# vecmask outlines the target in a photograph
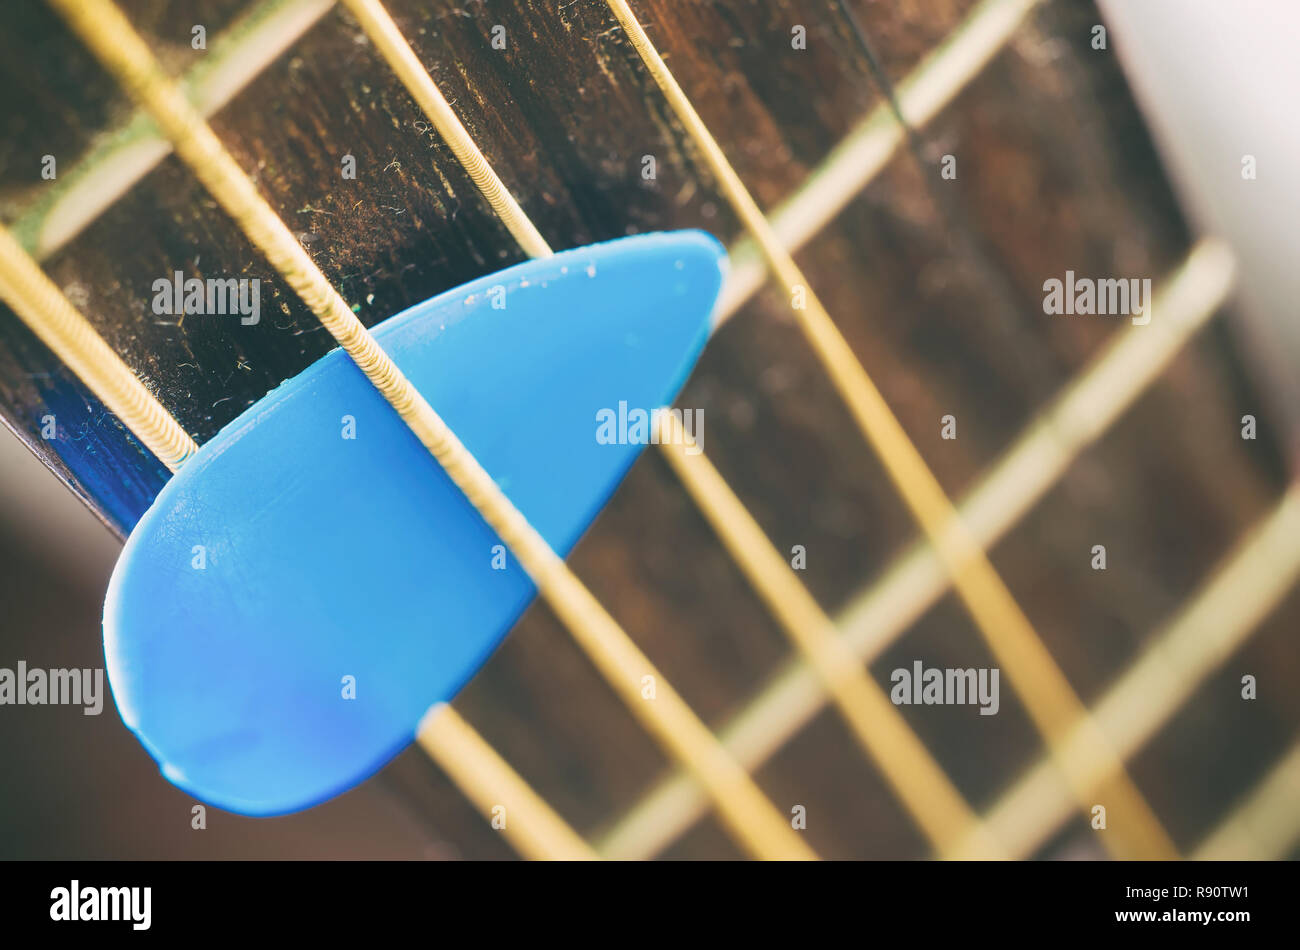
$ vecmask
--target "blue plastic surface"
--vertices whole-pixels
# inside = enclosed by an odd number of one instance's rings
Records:
[[[120,713],[172,782],[209,804],[248,815],[275,815],[311,806],[352,787],[379,769],[413,739],[420,718],[434,702],[450,700],[483,664],[536,593],[511,553],[505,570],[493,569],[493,548],[501,542],[350,360],[337,349],[260,400],[212,439],[168,482],[128,539],[109,585],[104,620],[107,671]],[[422,303],[376,327],[374,335],[514,502],[560,554],[568,553],[644,446],[597,442],[597,412],[620,404],[648,410],[672,403],[706,340],[726,258],[719,243],[699,231],[624,238],[512,267]],[[355,439],[344,439],[345,415],[355,419]],[[355,698],[345,698],[347,676],[355,679]]]

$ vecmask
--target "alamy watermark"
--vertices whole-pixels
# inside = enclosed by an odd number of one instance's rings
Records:
[[[980,705],[980,716],[996,715],[1000,707],[999,683],[1001,671],[997,668],[924,668],[920,660],[913,662],[913,669],[899,668],[892,671],[890,679],[893,685],[889,695],[895,705]]]
[[[153,312],[158,315],[240,315],[242,325],[256,325],[260,320],[260,279],[233,278],[219,279],[185,278],[183,272],[175,271],[171,277],[163,277],[154,281],[152,287],[154,294],[152,305]]]
[[[83,886],[79,880],[73,879],[68,887],[56,887],[51,892],[50,920],[58,922],[69,921],[117,921],[130,922],[134,931],[150,930],[152,889],[148,886],[110,887]]]
[[[1131,315],[1133,325],[1147,325],[1151,320],[1152,280],[1148,278],[1093,279],[1076,277],[1074,270],[1066,270],[1065,280],[1050,278],[1043,283],[1044,298],[1043,309],[1047,315]]]
[[[595,413],[597,444],[664,444],[683,445],[686,454],[697,455],[703,451],[703,409],[656,408],[651,410],[628,407],[627,401],[619,401],[617,409],[603,408]]]
[[[103,669],[50,669],[28,668],[25,661],[19,660],[16,669],[0,668],[0,705],[83,705],[83,715],[100,715],[104,702]]]

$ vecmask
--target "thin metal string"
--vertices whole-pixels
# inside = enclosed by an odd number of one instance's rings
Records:
[[[1133,755],[1192,697],[1197,687],[1244,643],[1300,579],[1300,483],[1293,483],[1272,509],[1243,536],[1206,581],[1155,635],[1142,653],[1096,703],[1092,712],[1123,756]],[[985,817],[1016,856],[1025,856],[1044,843],[1071,815],[1071,795],[1048,759],[1041,759],[998,799]],[[1090,759],[1085,737],[1075,734],[1066,737],[1065,754],[1077,760],[1080,768],[1099,771],[1107,766]]]
[[[792,302],[792,311],[830,378],[907,505],[950,572],[959,596],[1022,699],[1024,706],[1073,787],[1080,807],[1087,811],[1100,800],[1120,819],[1105,840],[1118,857],[1175,858],[1178,851],[1104,736],[1090,720],[1085,707],[980,546],[957,515],[949,499],[788,252],[781,245],[758,206],[624,0],[606,0],[651,75],[707,161],[727,199],[759,245],[771,269]],[[1086,737],[1108,778],[1099,785],[1071,759],[1060,754],[1063,741],[1077,729]],[[803,298],[804,307],[793,307],[795,298]]]
[[[1205,839],[1191,855],[1191,859],[1220,861],[1241,860],[1285,860],[1300,841],[1300,741],[1292,746],[1242,802]]]
[[[453,780],[466,796],[485,814],[502,820],[496,824],[524,858],[552,860],[590,860],[599,858],[596,853],[472,728],[450,705],[439,703],[427,712],[417,731],[417,743]]]
[[[174,473],[198,446],[29,255],[22,248],[6,228],[0,226],[0,296],[57,357],[68,366],[145,447]]]
[[[499,178],[430,75],[424,68],[379,0],[343,0],[344,4],[358,21],[384,59],[432,122],[459,162],[497,215],[527,254],[534,258],[550,257],[553,252],[540,233]]]
[[[946,187],[939,174],[937,164],[927,159],[927,144],[904,112],[898,93],[863,24],[848,0],[833,0],[839,13],[867,62],[868,72],[901,129],[912,160],[921,178],[931,206],[937,216],[936,225],[952,255],[973,265],[979,283],[989,295],[993,305],[984,324],[1002,338],[994,343],[1015,356],[1005,366],[1034,401],[1041,401],[1055,389],[1052,355],[1047,344],[1036,336],[1022,333],[1025,317],[1018,315],[1020,308],[1015,290],[1004,267],[995,261],[988,240],[972,220],[953,188]]]
[[[834,625],[731,488],[670,412],[660,416],[667,430],[660,443],[671,466],[764,602],[825,686],[858,743],[879,768],[893,790],[941,857],[955,857],[959,848],[969,847],[985,859],[1004,857],[1003,848],[977,816],[897,708],[869,676],[859,656],[836,634]]]
[[[831,622],[766,537],[756,521],[696,445],[692,458],[677,450],[678,432],[658,441],[673,468],[779,623],[823,678],[858,743],[878,766],[938,853],[944,854],[967,840],[980,840],[990,858],[1001,853],[995,841],[980,832],[976,815],[904,719],[858,661],[831,633]],[[516,236],[538,235],[537,229],[491,168],[378,0],[345,0],[390,65],[447,139],[473,178],[491,183],[481,189],[495,212]],[[529,256],[550,255],[550,249],[538,238],[530,244],[520,244]],[[673,419],[670,413],[660,413],[659,419]]]
[[[890,103],[881,103],[854,126],[792,196],[768,215],[769,225],[790,253],[797,251],[823,228],[884,169],[905,141],[904,125],[897,121]],[[907,125],[918,128],[928,124],[964,90],[1015,34],[1023,20],[1042,0],[981,0],[895,88],[895,102]],[[728,320],[765,283],[769,266],[752,238],[742,238],[731,247],[731,270],[719,307],[718,322]]]
[[[647,658],[525,518],[370,335],[208,126],[164,73],[145,43],[110,0],[49,0],[63,18],[134,99],[151,114],[180,157],[277,270],[407,424],[487,522],[515,554],[549,604],[618,695],[667,752],[691,770],[714,799],[723,823],[738,844],[757,857],[816,858],[814,853]],[[657,685],[654,701],[642,697],[642,677],[652,676]]]
[[[60,162],[58,180],[46,183],[13,221],[12,234],[39,263],[55,253],[108,210],[173,150],[150,117],[137,107],[118,124],[104,129],[77,161],[67,168]],[[208,48],[180,78],[181,88],[201,115],[210,116],[227,104],[334,7],[334,0],[257,0],[224,30],[208,39]]]

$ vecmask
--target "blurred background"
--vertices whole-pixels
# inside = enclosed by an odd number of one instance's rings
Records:
[[[1296,13],[1281,3],[914,0],[848,3],[876,54],[874,64],[838,5],[822,0],[637,0],[636,11],[891,405],[952,499],[981,498],[993,561],[1085,704],[1104,709],[1135,780],[1183,855],[1300,856],[1300,537],[1296,517],[1296,182]],[[794,324],[783,293],[757,287],[762,271],[716,186],[602,2],[391,0],[394,18],[539,229],[558,248],[670,227],[703,227],[734,248],[729,311],[679,402],[706,411],[708,454],[781,551],[806,548],[805,583],[887,688],[893,668],[997,666],[958,600],[900,568],[920,556],[915,527]],[[55,16],[36,0],[16,0],[0,9],[0,217],[199,443],[330,347],[326,335]],[[367,325],[522,256],[348,13],[325,0],[126,0],[121,6]],[[930,848],[833,710],[789,700],[793,655],[785,637],[658,453],[646,454],[576,550],[570,563],[704,719],[726,736],[756,736],[755,778],[779,807],[805,806],[808,842],[827,858],[924,858]],[[514,852],[421,752],[410,749],[359,789],[296,816],[253,820],[208,809],[206,830],[191,828],[192,799],[168,783],[108,705],[98,718],[68,706],[0,706],[0,858],[511,858]],[[166,476],[4,306],[0,312],[0,667],[102,667],[102,597],[123,537]],[[455,706],[568,820],[606,853],[619,857],[738,858],[713,817],[661,795],[672,769],[543,606],[533,606]],[[996,717],[962,706],[902,707],[905,717],[977,812],[996,816],[1025,857],[1106,858],[1096,832],[1037,775],[1045,749],[1006,679]],[[1166,348],[1123,318],[1046,316],[1042,282],[1066,275],[1151,278],[1158,294],[1204,235],[1223,236],[1237,253],[1239,283],[1227,299],[1195,268],[1182,311],[1202,308],[1187,336]],[[274,316],[240,337],[156,317],[147,309],[152,280],[177,268],[260,278],[274,296]],[[1125,333],[1138,349],[1106,377],[1093,371]],[[1024,433],[1049,431],[1047,455],[1014,454]],[[1072,413],[1051,415],[1058,396],[1090,380]],[[58,403],[59,439],[41,439],[41,417]],[[339,182],[341,155],[357,156],[358,180]],[[42,156],[57,156],[58,180],[41,179]],[[1095,544],[1107,547],[1107,570],[1090,569]],[[958,439],[940,438],[946,414],[957,417]],[[496,24],[512,39],[503,52],[490,44]],[[1241,698],[1245,675],[1257,677],[1258,698]],[[1256,417],[1257,438],[1242,439],[1242,416]]]

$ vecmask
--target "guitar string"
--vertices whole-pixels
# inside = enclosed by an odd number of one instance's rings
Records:
[[[679,452],[672,438],[663,442],[666,458],[730,553],[818,677],[858,741],[941,857],[953,857],[965,840],[978,842],[973,847],[984,859],[1004,857],[1004,849],[977,816],[903,716],[868,673],[860,658],[837,635],[830,619],[704,453],[689,455],[684,447],[693,443],[674,415],[660,416],[683,445]]]
[[[0,225],[0,296],[33,332],[72,371],[153,455],[174,473],[197,449],[196,443],[127,366],[4,227]]]
[[[1300,800],[1300,742],[1296,742],[1281,758],[1229,816],[1207,835],[1190,857],[1194,860],[1230,861],[1235,860],[1258,860],[1279,861],[1287,859],[1300,841],[1300,810],[1295,806]]]
[[[992,565],[986,553],[960,521],[948,497],[793,260],[776,239],[760,209],[662,59],[625,0],[605,0],[633,46],[717,179],[720,189],[757,242],[789,300],[796,319],[826,371],[912,513],[950,571],[957,592],[1000,663],[1049,749],[1059,752],[1066,736],[1077,727],[1088,737],[1096,757],[1109,763],[1104,773],[1112,777],[1099,786],[1088,784],[1071,761],[1058,753],[1055,760],[1070,779],[1081,808],[1087,813],[1099,798],[1124,819],[1104,839],[1116,857],[1173,858],[1178,854],[1173,842],[1096,725],[1087,716],[1088,711]],[[804,307],[793,304],[802,297]]]
[[[114,205],[123,195],[172,151],[144,110],[133,108],[123,121],[104,130],[70,168],[60,163],[57,180],[46,182],[11,224],[14,236],[39,263],[73,240],[85,227]],[[182,75],[181,88],[203,116],[212,115],[230,101],[334,7],[334,0],[257,0],[220,33],[208,39],[208,49]]]
[[[976,226],[954,188],[948,187],[938,163],[927,157],[928,145],[919,129],[911,123],[903,110],[897,90],[860,19],[847,0],[834,0],[835,8],[866,61],[868,73],[901,130],[906,147],[936,218],[935,227],[949,256],[968,263],[978,283],[991,300],[980,324],[995,335],[1008,356],[998,366],[998,371],[1015,380],[1030,400],[1040,402],[1054,390],[1057,364],[1047,343],[1035,334],[1024,332],[1027,319],[1022,313],[1016,290],[1005,268],[995,259],[996,255],[983,231]]]
[[[599,857],[588,843],[557,815],[548,803],[529,786],[469,725],[450,704],[436,704],[426,715],[417,730],[417,743],[443,770],[482,813],[494,819],[499,815],[505,819],[502,830],[510,835],[511,843],[523,857],[536,860],[593,860]]]
[[[976,815],[900,713],[849,650],[833,634],[830,621],[699,446],[688,454],[686,433],[669,430],[658,441],[672,468],[785,632],[820,673],[859,746],[879,768],[938,853],[944,854],[970,838],[982,841],[987,857],[1001,853],[995,841],[978,829]],[[380,53],[421,106],[513,235],[536,235],[535,242],[522,248],[532,257],[551,251],[513,195],[505,188],[379,0],[344,0]],[[660,413],[658,419],[676,421],[672,413]]]
[[[1093,706],[1096,720],[1112,736],[1120,755],[1131,756],[1194,696],[1195,690],[1243,644],[1300,579],[1300,483],[1293,483],[1267,514],[1251,527],[1197,590],[1154,635],[1139,656]],[[1045,756],[995,802],[985,818],[1005,838],[1014,856],[1025,855],[1040,846],[1072,816],[1071,796]],[[1086,740],[1076,734],[1067,738],[1065,753],[1083,764],[1087,762]]]
[[[370,335],[212,131],[165,74],[147,46],[111,0],[49,0],[62,17],[129,94],[152,115],[180,157],[301,298],[417,436],[488,523],[514,553],[554,611],[627,707],[670,756],[690,768],[715,800],[722,823],[740,846],[755,857],[816,858],[814,853],[660,673],[515,506]],[[642,677],[649,675],[657,685],[654,701],[641,698]]]
[[[1162,317],[1148,326],[1120,329],[1051,402],[1045,405],[962,499],[959,513],[986,548],[1000,540],[1055,486],[1080,454],[1105,434],[1146,389],[1150,387],[1187,343],[1221,308],[1233,286],[1235,267],[1232,253],[1220,240],[1204,239],[1193,248],[1176,270],[1159,283],[1153,307]],[[951,578],[923,536],[908,547],[857,594],[835,620],[842,639],[867,665],[875,661],[950,590]],[[819,679],[796,659],[787,662],[743,709],[719,730],[720,738],[747,768],[757,770],[815,717],[827,701]],[[704,814],[706,807],[689,777],[679,773],[652,787],[596,840],[598,852],[619,859],[647,858],[668,846]]]
[[[54,353],[156,457],[174,472],[199,449],[171,414],[158,401],[4,227],[0,225],[0,296]],[[421,746],[480,805],[488,788],[496,791],[488,805],[502,804],[513,817],[503,830],[525,856],[576,859],[595,857],[594,853],[458,714],[441,704],[431,711],[421,729]]]
[[[379,0],[342,0],[390,67],[435,126],[444,141],[496,214],[526,253],[534,259],[550,257],[553,252],[543,237],[496,174],[431,77],[422,65]]]
[[[788,251],[794,253],[828,225],[886,166],[905,143],[904,126],[897,123],[889,103],[881,103],[856,124],[832,150],[791,199],[774,208],[768,216],[769,225]],[[926,126],[972,82],[1012,38],[1027,16],[1043,0],[981,0],[895,87],[897,107],[910,127]],[[770,269],[752,237],[743,237],[731,247],[732,266],[719,308],[719,323],[728,319],[766,283]]]

